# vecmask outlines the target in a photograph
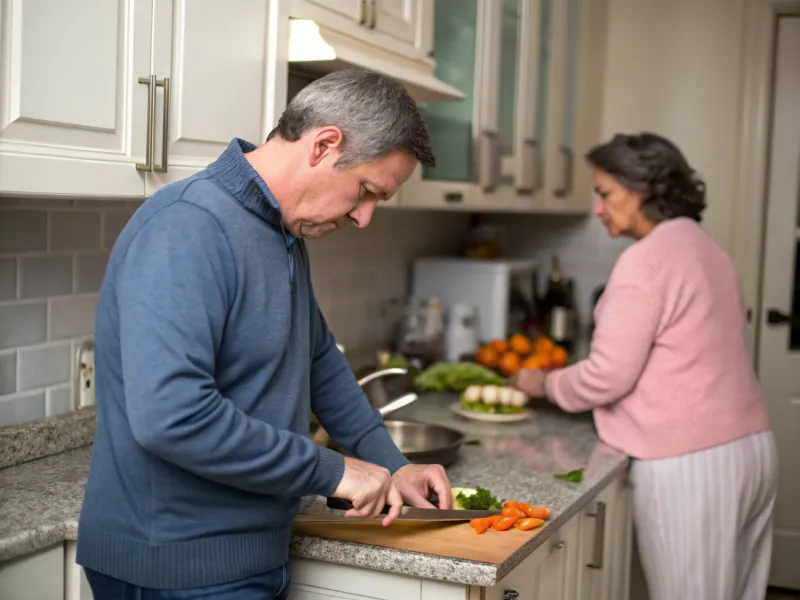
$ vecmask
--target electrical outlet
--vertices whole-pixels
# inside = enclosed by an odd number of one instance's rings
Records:
[[[94,345],[92,340],[86,340],[79,347],[76,354],[75,385],[74,395],[76,406],[79,410],[95,404],[95,376]]]

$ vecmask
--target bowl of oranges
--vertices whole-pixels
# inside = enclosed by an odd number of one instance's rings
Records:
[[[474,361],[483,366],[491,369],[506,377],[510,377],[521,369],[549,369],[565,367],[568,361],[568,355],[566,349],[556,344],[548,336],[540,335],[533,340],[522,334],[515,334],[506,339],[494,339],[481,346],[475,354]]]

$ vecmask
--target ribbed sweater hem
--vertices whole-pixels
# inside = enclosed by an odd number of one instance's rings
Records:
[[[156,544],[124,537],[86,525],[79,525],[76,562],[82,566],[137,586],[159,589],[182,589],[216,585],[246,578],[280,567],[288,561],[291,527],[271,529],[257,532],[213,537],[183,542]]]

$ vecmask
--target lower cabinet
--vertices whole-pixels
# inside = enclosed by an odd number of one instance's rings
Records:
[[[65,552],[64,544],[59,544],[25,556],[0,564],[0,600],[64,600],[64,586]]]

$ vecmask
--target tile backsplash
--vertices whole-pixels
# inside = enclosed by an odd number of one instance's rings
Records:
[[[97,297],[109,252],[123,227],[140,203],[127,201],[0,199],[0,426],[20,423],[69,411],[73,408],[72,384],[77,346],[93,334]],[[338,340],[347,346],[384,344],[390,334],[386,308],[407,293],[409,260],[420,255],[455,253],[468,226],[468,215],[379,209],[367,230],[354,229],[309,242],[313,281],[320,306]]]

